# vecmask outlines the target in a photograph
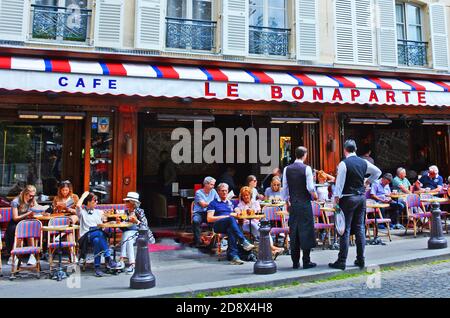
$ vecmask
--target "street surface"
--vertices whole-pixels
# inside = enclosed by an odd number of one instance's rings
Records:
[[[227,297],[234,298],[433,298],[450,297],[450,260],[443,263],[418,265],[380,272],[372,271],[367,275],[340,280],[301,284],[297,286],[285,288],[278,288],[250,293],[231,295]]]

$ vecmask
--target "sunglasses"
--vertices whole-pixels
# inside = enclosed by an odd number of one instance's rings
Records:
[[[27,195],[32,199],[36,196],[34,195],[29,195],[31,194]]]
[[[64,180],[66,181],[62,181],[61,180],[60,185],[71,185],[71,182],[68,180]]]

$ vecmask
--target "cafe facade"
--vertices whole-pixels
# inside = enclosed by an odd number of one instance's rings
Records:
[[[160,153],[164,150],[170,153],[177,141],[172,135],[175,128],[185,128],[194,134],[195,122],[202,121],[202,131],[215,127],[225,132],[227,128],[278,129],[278,134],[268,138],[269,147],[277,138],[279,166],[283,167],[293,160],[292,150],[301,144],[309,148],[309,165],[333,173],[342,156],[341,147],[344,139],[350,137],[357,139],[359,145],[368,146],[383,170],[391,172],[398,166],[414,167],[412,163],[437,164],[443,176],[450,174],[449,156],[450,150],[450,76],[306,67],[256,65],[227,62],[202,62],[169,58],[129,57],[111,54],[102,56],[82,53],[72,54],[69,58],[43,50],[11,51],[0,56],[0,121],[2,125],[2,196],[6,196],[18,182],[34,183],[43,194],[54,194],[57,181],[71,179],[76,192],[95,190],[103,196],[103,202],[120,202],[127,192],[137,190],[144,195],[144,204],[148,194],[158,189],[157,173]],[[265,164],[259,160],[250,162],[249,149],[242,158],[235,154],[233,159],[211,162],[196,158],[192,150],[191,161],[177,165],[179,188],[191,188],[207,175],[219,176],[226,165],[236,165],[238,182],[242,182],[249,173],[264,177],[259,168]],[[210,141],[202,135],[202,151]]]

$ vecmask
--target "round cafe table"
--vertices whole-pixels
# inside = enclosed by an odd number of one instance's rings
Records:
[[[378,236],[378,226],[377,219],[376,215],[374,219],[375,229],[376,233],[374,238],[368,243],[371,245],[386,245],[382,241]],[[366,208],[371,208],[375,209],[386,208],[390,207],[390,204],[386,203],[382,203],[375,202],[371,203],[366,203]]]
[[[286,203],[285,201],[281,201],[277,203],[268,202],[262,201],[259,202],[261,207],[283,207],[287,204]]]
[[[449,199],[445,198],[434,197],[432,198],[421,198],[420,201],[429,203],[433,203],[438,202],[436,203],[441,203],[449,201]]]
[[[259,220],[264,218],[266,216],[263,214],[258,214],[248,215],[244,215],[241,214],[236,216],[236,218],[239,220],[249,220],[249,229],[250,237],[252,236],[251,229],[252,229],[251,224],[252,220]]]
[[[387,195],[393,199],[397,199],[406,197],[409,194],[403,193],[390,193],[392,194]]]
[[[78,225],[68,225],[64,226],[43,226],[41,230],[46,231],[58,232],[59,239],[58,250],[58,267],[53,274],[51,278],[52,279],[57,279],[55,280],[60,281],[63,279],[67,278],[68,276],[67,272],[64,271],[62,267],[62,243],[61,234],[67,231],[79,229]]]
[[[103,228],[108,228],[113,229],[113,245],[114,247],[113,252],[113,256],[114,262],[116,259],[116,248],[115,250],[116,244],[116,229],[124,228],[128,228],[135,224],[134,223],[128,222],[123,222],[117,223],[113,221],[112,222],[108,222],[104,223],[98,225],[98,227]]]

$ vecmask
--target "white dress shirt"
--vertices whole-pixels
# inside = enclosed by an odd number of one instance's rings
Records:
[[[347,168],[345,162],[341,161],[338,166],[338,169],[334,194],[333,196],[336,197],[350,196],[349,194],[343,195],[342,193],[344,188],[346,177]],[[366,160],[367,165],[367,169],[366,174],[370,174],[368,181],[370,184],[378,179],[381,175],[381,170]],[[346,157],[356,156],[356,153],[351,153]]]
[[[306,178],[306,185],[307,189],[310,193],[314,193],[315,191],[313,176],[312,170],[310,166],[306,166],[305,172]],[[283,171],[282,186],[283,199],[288,200],[289,196],[289,191],[287,179],[286,174],[286,166]],[[294,161],[303,164],[303,160],[298,159]]]

